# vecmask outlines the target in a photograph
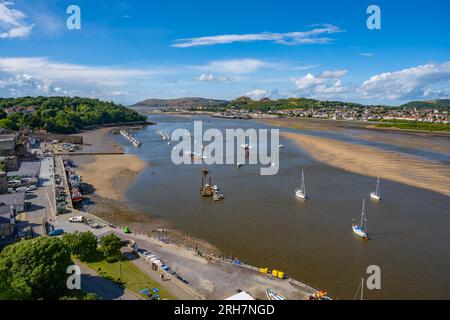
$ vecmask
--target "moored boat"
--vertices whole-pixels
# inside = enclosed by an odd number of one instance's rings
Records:
[[[374,200],[380,201],[381,199],[380,189],[379,182],[379,177],[378,175],[376,189],[375,191],[370,193],[370,198]]]
[[[363,199],[363,203],[362,208],[360,225],[355,224],[355,222],[352,226],[352,229],[354,233],[365,240],[368,240],[367,228],[365,227],[366,225],[367,219],[365,216],[365,199]]]
[[[301,187],[296,189],[295,192],[296,197],[299,199],[306,201],[307,199],[305,183],[304,176],[304,172],[302,168],[302,170]]]
[[[274,290],[270,288],[269,287],[266,291],[267,298],[270,300],[287,300],[286,298]]]

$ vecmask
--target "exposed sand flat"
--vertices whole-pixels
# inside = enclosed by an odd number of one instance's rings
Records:
[[[85,182],[94,186],[96,193],[105,198],[116,200],[123,200],[123,194],[139,172],[146,167],[146,163],[138,157],[133,155],[97,155],[91,157],[92,161],[84,161],[77,170],[80,172]]]
[[[301,147],[317,160],[339,168],[363,175],[378,176],[382,178],[440,193],[445,195],[450,196],[450,167],[443,164],[414,157],[395,152],[385,151],[371,147],[351,144],[332,139],[308,136],[294,133],[282,133],[282,135],[294,141]]]
[[[428,150],[436,152],[450,153],[450,135],[448,138],[444,137],[431,137],[424,134],[403,133],[399,132],[394,134],[390,132],[381,132],[373,133],[367,133],[355,134],[358,138],[386,143],[391,144],[413,148],[416,148]]]
[[[443,152],[450,153],[450,134],[443,132],[438,132],[432,133],[407,130],[391,130],[394,128],[377,128],[372,125],[368,125],[367,122],[314,119],[290,118],[283,118],[279,119],[266,119],[261,121],[273,126],[290,128],[300,130],[328,131],[333,132],[337,132],[354,136],[361,139],[375,141],[412,148],[429,150],[435,152]]]

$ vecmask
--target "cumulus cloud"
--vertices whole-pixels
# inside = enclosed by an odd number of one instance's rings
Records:
[[[0,94],[21,95],[34,95],[38,94],[49,95],[90,95],[91,90],[104,93],[104,96],[121,97],[125,95],[120,88],[127,85],[129,81],[144,78],[157,72],[157,71],[112,67],[96,67],[84,65],[72,64],[56,62],[41,57],[35,58],[4,58],[0,57]]]
[[[271,93],[267,90],[259,89],[255,89],[248,92],[244,95],[248,97],[249,97],[254,100],[260,100],[264,98],[269,96],[270,94]]]
[[[132,69],[128,68],[108,67],[91,66],[65,63],[51,61],[46,58],[39,57],[35,58],[0,58],[0,72],[12,73],[15,74],[26,73],[36,78],[45,79],[51,81],[75,81],[88,82],[114,85],[132,77],[141,76],[152,74],[149,70]]]
[[[291,79],[299,91],[300,94],[308,97],[327,98],[343,93],[347,91],[346,87],[343,84],[341,79],[347,72],[347,70],[329,70],[324,72],[317,76],[309,73],[303,77],[299,78]]]
[[[220,44],[226,44],[238,42],[270,41],[275,43],[287,45],[316,44],[324,44],[332,42],[334,40],[324,35],[337,33],[343,31],[338,27],[330,24],[326,24],[307,31],[282,33],[274,33],[268,32],[249,34],[233,34],[209,36],[198,37],[194,38],[178,39],[175,44],[172,44],[173,47],[183,48],[201,46],[208,46]]]
[[[31,31],[34,25],[26,23],[27,17],[23,12],[18,10],[14,8],[14,3],[9,1],[0,1],[0,39],[13,38],[19,38],[26,37]]]
[[[434,98],[449,96],[449,89],[440,89],[435,86],[447,86],[450,82],[450,61],[441,64],[431,63],[394,72],[387,72],[376,75],[363,82],[359,89],[365,98],[376,99],[390,99],[388,100],[405,99]]]

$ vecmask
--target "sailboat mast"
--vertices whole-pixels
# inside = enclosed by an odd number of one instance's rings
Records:
[[[364,278],[361,278],[361,293],[360,300],[363,300],[363,294],[364,282]]]
[[[365,212],[365,199],[363,199],[362,210],[361,216],[361,220],[360,225],[362,229],[363,227],[363,223],[365,214],[364,210]]]
[[[379,196],[380,196],[379,187],[379,175],[377,180],[376,195]]]
[[[304,171],[302,168],[302,183],[301,187],[304,195],[305,194],[306,194],[305,182],[304,177]]]

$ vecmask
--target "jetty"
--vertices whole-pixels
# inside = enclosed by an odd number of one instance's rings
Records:
[[[170,140],[170,137],[168,133],[167,132],[158,130],[157,132],[160,136],[161,134],[162,139],[165,140]]]
[[[132,135],[131,131],[129,130],[122,129],[121,131],[120,129],[120,134],[124,137],[129,141],[130,141],[132,145],[136,147],[140,147],[141,145],[141,141],[136,138]]]

